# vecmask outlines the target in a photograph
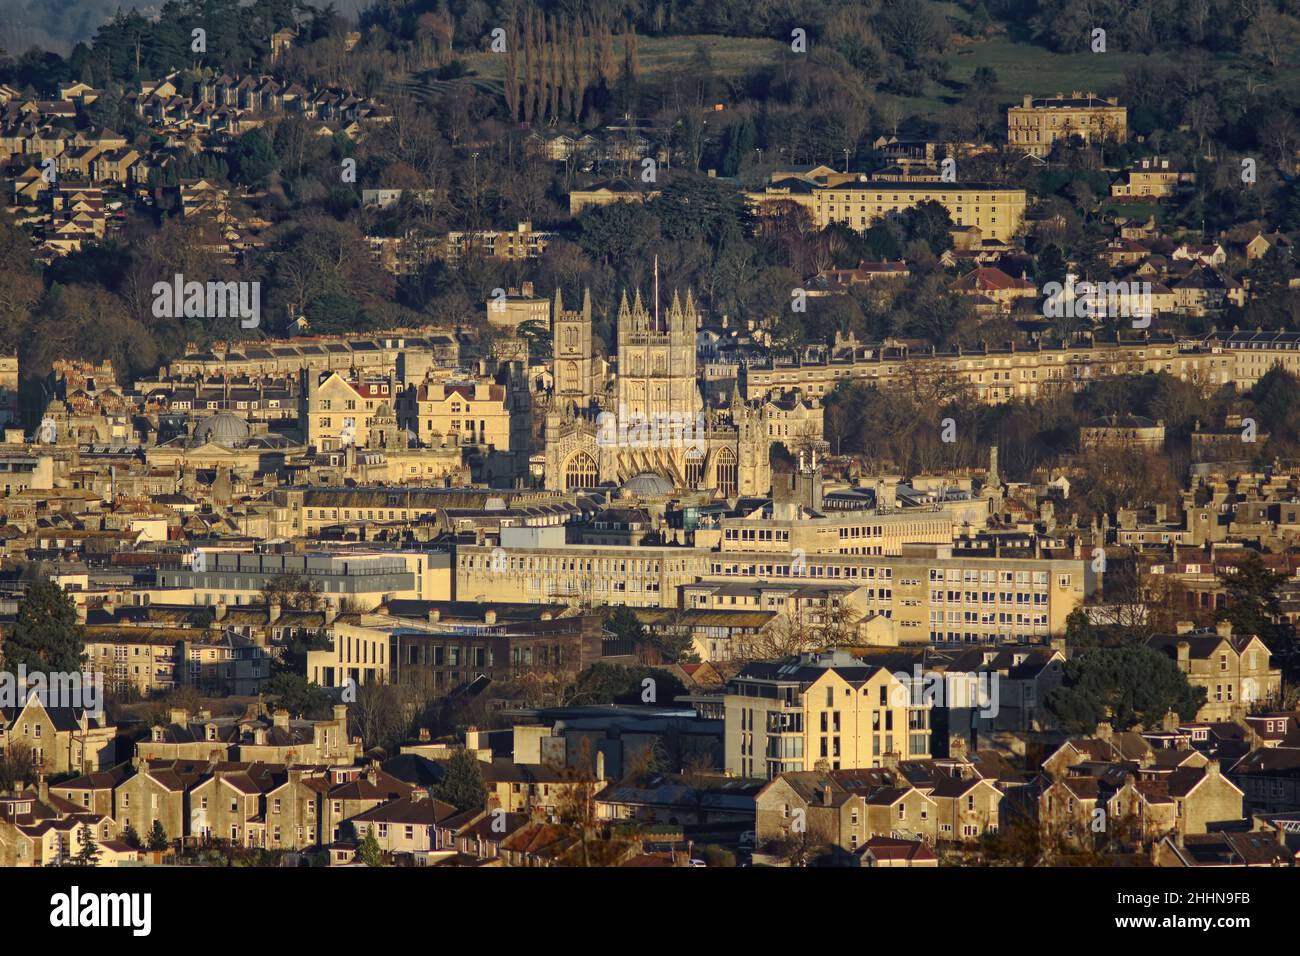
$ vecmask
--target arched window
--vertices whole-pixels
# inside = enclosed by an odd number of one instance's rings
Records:
[[[718,455],[716,465],[718,491],[721,497],[729,498],[736,496],[738,484],[738,468],[736,456],[730,448],[723,448]]]
[[[565,490],[593,488],[598,484],[598,475],[596,463],[592,457],[585,452],[577,452],[568,462],[565,468]]]
[[[687,488],[697,489],[703,484],[705,459],[702,451],[692,447],[687,450],[685,465],[685,476]]]

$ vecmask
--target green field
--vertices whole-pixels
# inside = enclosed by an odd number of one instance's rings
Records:
[[[707,35],[665,37],[639,37],[637,49],[642,76],[649,81],[660,81],[674,74],[685,74],[700,44],[708,51],[714,70],[722,76],[739,76],[752,69],[775,61],[781,53],[788,50],[788,45],[775,40]],[[475,53],[461,58],[478,76],[500,82],[504,74],[504,57],[489,53]],[[621,65],[624,45],[616,35],[614,42],[616,60]]]
[[[701,35],[673,37],[640,37],[638,43],[638,55],[642,75],[647,81],[658,82],[675,75],[685,75],[700,43],[706,47],[715,72],[724,77],[737,77],[754,68],[774,62],[789,47],[776,40]],[[489,53],[462,54],[459,58],[473,75],[459,80],[437,80],[432,73],[409,74],[386,85],[385,91],[406,93],[423,102],[428,102],[432,96],[444,94],[454,83],[471,83],[482,90],[500,93],[504,76],[504,57]],[[615,36],[615,53],[618,63],[622,63],[623,43]]]
[[[922,116],[938,114],[960,100],[962,89],[980,67],[989,67],[996,73],[999,85],[1011,99],[1028,92],[1037,95],[1088,90],[1105,96],[1121,93],[1125,70],[1142,59],[1144,54],[1125,52],[1059,54],[1000,34],[985,40],[963,41],[956,37],[949,58],[949,79],[943,83],[928,82],[923,95],[906,99],[907,113]],[[638,49],[642,75],[649,83],[687,74],[698,45],[704,44],[716,72],[725,77],[737,77],[753,69],[775,62],[790,50],[782,40],[700,35],[672,37],[640,37]],[[500,92],[505,60],[498,54],[474,53],[459,57],[474,75],[461,80],[438,81],[429,74],[412,74],[388,84],[389,90],[407,92],[423,100],[457,82],[470,82],[481,89]],[[1265,89],[1273,85],[1292,95],[1300,94],[1300,61],[1283,66],[1269,82],[1262,82],[1257,69],[1234,56],[1210,60],[1226,78],[1244,81],[1246,74],[1253,71],[1255,81]],[[622,41],[615,36],[616,59],[622,63]],[[959,19],[963,14],[954,6],[950,15]]]
[[[995,70],[1002,88],[1043,94],[1073,90],[1118,93],[1123,83],[1123,75],[1130,66],[1144,58],[1144,54],[1124,52],[1060,54],[1001,36],[957,48],[950,57],[950,78],[963,83],[967,83],[978,68],[987,66]],[[1260,80],[1258,69],[1234,55],[1212,58],[1208,64],[1218,67],[1226,77],[1237,78],[1253,71]],[[1274,85],[1283,90],[1293,92],[1300,88],[1300,61],[1280,67],[1271,82],[1261,82],[1264,88]]]

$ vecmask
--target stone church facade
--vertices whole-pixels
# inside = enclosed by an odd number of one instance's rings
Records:
[[[593,350],[590,293],[585,294],[580,310],[565,310],[557,290],[553,315],[553,391],[545,425],[545,484],[548,489],[569,490],[624,483],[639,474],[657,474],[682,491],[712,491],[720,498],[767,494],[771,486],[768,412],[761,403],[745,403],[736,390],[729,403],[710,406],[703,398],[697,376],[696,332],[701,322],[693,297],[688,291],[684,302],[675,291],[665,316],[644,305],[639,290],[630,304],[624,292],[617,316],[617,371],[609,382],[603,379],[599,357]]]

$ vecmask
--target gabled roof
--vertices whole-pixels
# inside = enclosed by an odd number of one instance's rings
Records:
[[[352,819],[357,822],[366,823],[408,824],[433,826],[459,814],[459,810],[451,804],[421,795],[410,794],[358,814]]]

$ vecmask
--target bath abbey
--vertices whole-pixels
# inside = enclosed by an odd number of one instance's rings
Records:
[[[591,300],[588,292],[579,310],[566,310],[557,290],[553,313],[553,396],[545,422],[545,483],[549,489],[567,490],[623,483],[639,476],[658,476],[657,486],[665,490],[710,492],[721,498],[767,494],[771,487],[770,446],[776,441],[795,452],[793,435],[821,437],[821,410],[817,403],[782,399],[745,402],[736,388],[729,402],[709,404],[697,376],[697,331],[702,323],[691,291],[682,300],[676,290],[662,318],[656,303],[647,309],[638,290],[630,303],[625,291],[617,312],[615,370],[608,377],[593,347]],[[792,430],[792,418],[801,426]]]

